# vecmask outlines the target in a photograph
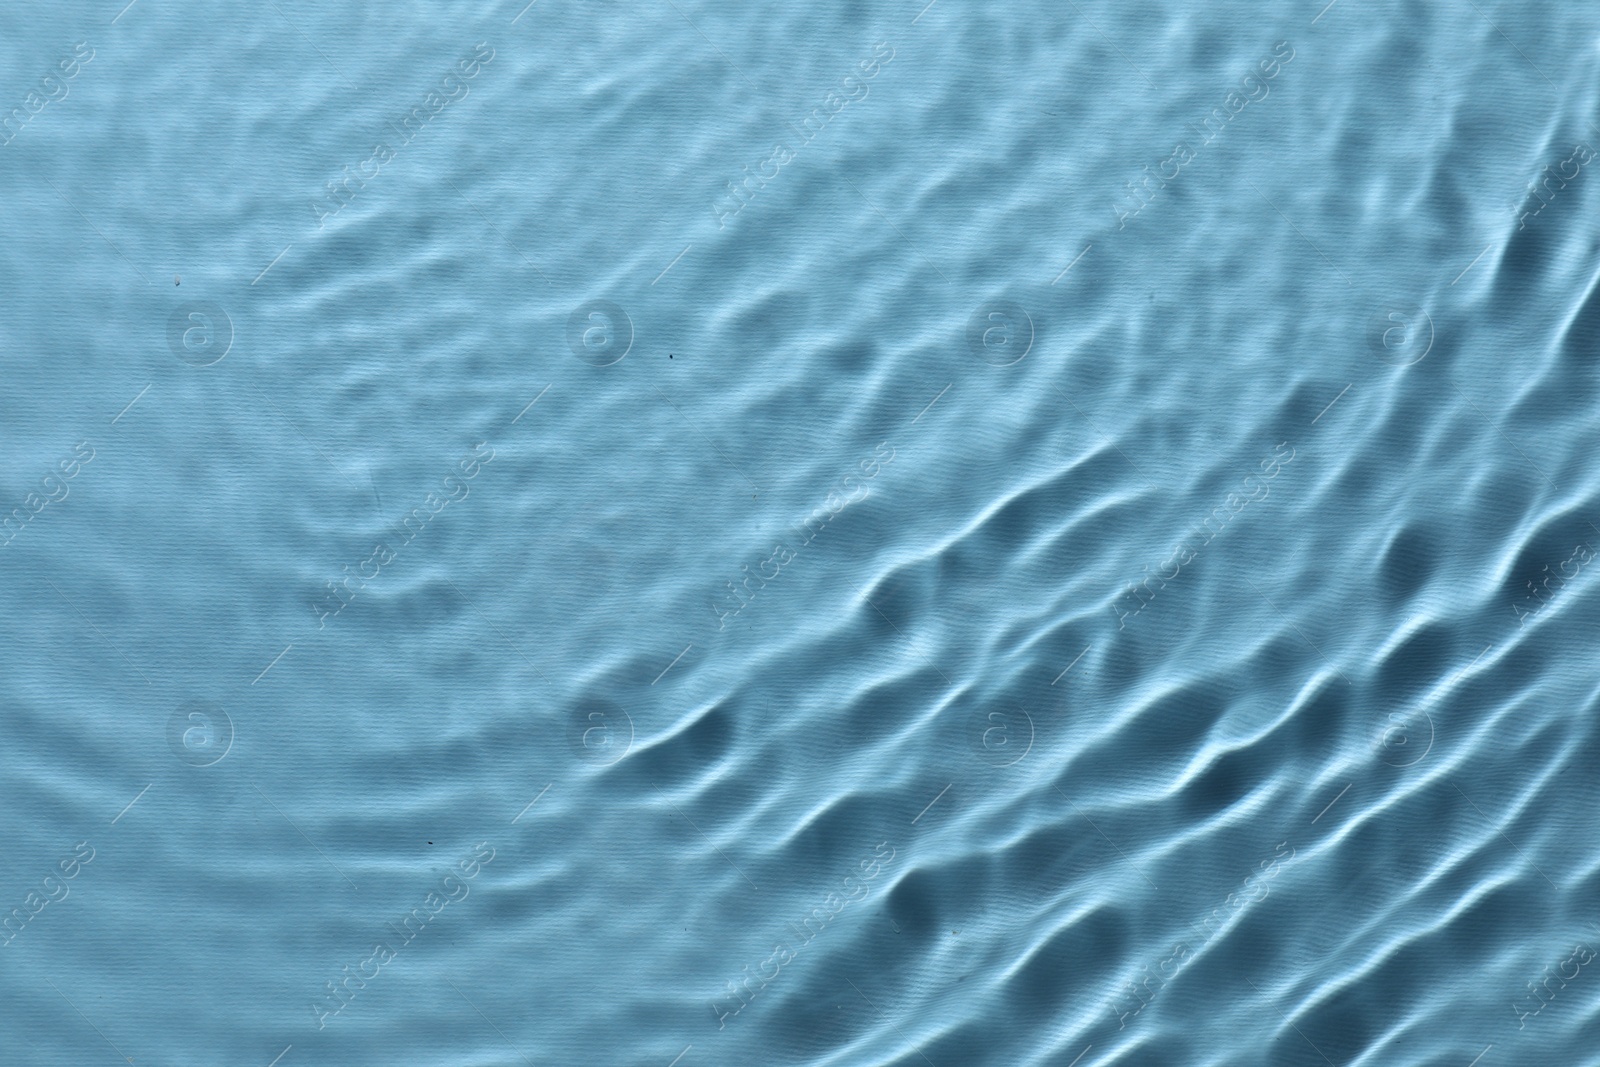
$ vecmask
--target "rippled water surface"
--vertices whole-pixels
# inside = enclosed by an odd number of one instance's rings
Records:
[[[0,650],[0,1063],[24,1065],[1064,1067],[1600,1065],[1600,846],[1595,845],[1600,405],[1600,8],[1502,2],[1058,3],[519,0],[501,4],[18,3],[0,10]]]

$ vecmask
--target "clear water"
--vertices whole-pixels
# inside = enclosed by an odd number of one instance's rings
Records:
[[[1600,9],[1544,3],[835,3],[181,4],[21,2],[0,10],[0,444],[0,1064],[207,1065],[1240,1065],[1590,1065],[1600,996],[1600,860],[1594,828],[1600,547],[1597,198]]]

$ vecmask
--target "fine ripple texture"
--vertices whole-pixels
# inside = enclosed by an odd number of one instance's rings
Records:
[[[1548,3],[911,3],[552,0],[498,4],[95,6],[21,0],[0,13],[0,283],[0,649],[0,1064],[207,1064],[996,1067],[1443,1067],[1600,1064],[1600,847],[1595,846],[1600,403],[1600,11]]]

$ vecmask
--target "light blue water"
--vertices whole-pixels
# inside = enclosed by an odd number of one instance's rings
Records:
[[[1503,2],[736,4],[702,1],[353,5],[22,2],[0,9],[0,595],[0,1065],[872,1066],[1600,1064],[1600,877],[1595,827],[1600,403],[1599,9]]]

